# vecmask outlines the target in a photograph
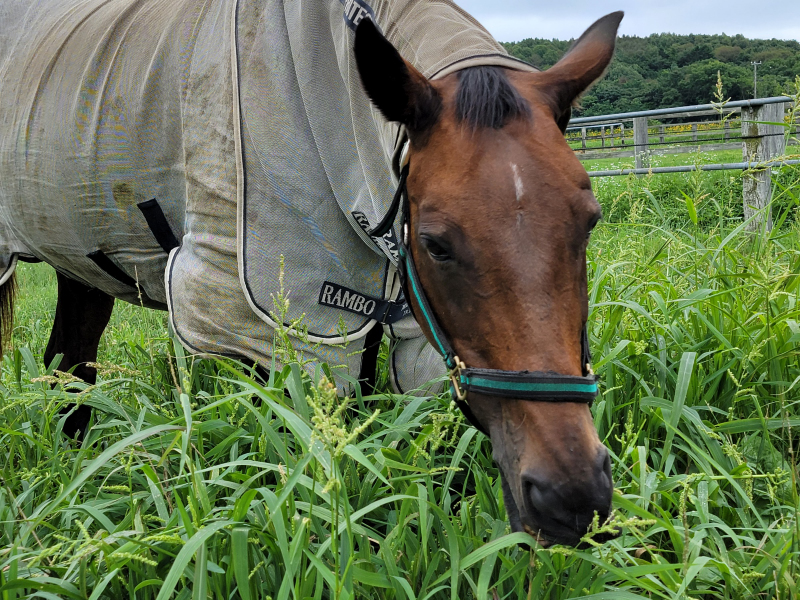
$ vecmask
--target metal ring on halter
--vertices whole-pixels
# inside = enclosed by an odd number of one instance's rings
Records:
[[[464,402],[467,396],[467,392],[462,389],[460,384],[461,378],[461,373],[462,369],[466,369],[466,366],[464,362],[460,360],[458,356],[454,356],[453,358],[455,365],[448,373],[451,381],[452,389],[457,400]]]

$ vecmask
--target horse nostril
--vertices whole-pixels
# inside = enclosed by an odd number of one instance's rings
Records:
[[[535,521],[544,529],[548,529],[548,524],[555,522],[563,526],[569,526],[569,519],[564,508],[564,503],[555,489],[548,481],[529,475],[523,475],[523,487],[525,494],[526,507]]]
[[[551,488],[543,484],[532,477],[528,478],[523,478],[526,495],[526,499],[531,502],[531,506],[536,512],[543,513],[549,512],[547,509],[551,500],[548,496],[548,492]]]

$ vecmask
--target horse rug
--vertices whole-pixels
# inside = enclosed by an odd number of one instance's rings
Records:
[[[2,0],[0,16],[0,278],[11,273],[17,256],[41,258],[69,277],[130,302],[169,309],[171,326],[184,345],[200,353],[242,356],[269,365],[274,355],[274,328],[287,330],[297,351],[357,375],[365,334],[380,323],[395,342],[391,374],[396,389],[413,389],[442,374],[442,364],[403,305],[396,271],[395,230],[376,240],[366,233],[386,212],[394,190],[404,130],[384,120],[362,91],[352,51],[354,30],[362,18],[372,18],[403,56],[428,77],[437,78],[471,65],[495,65],[532,71],[533,67],[512,58],[479,24],[449,0],[37,0]],[[152,211],[161,216],[153,228]]]

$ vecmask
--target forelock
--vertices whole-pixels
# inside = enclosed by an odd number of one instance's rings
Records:
[[[456,95],[456,117],[458,121],[465,122],[474,129],[485,128],[501,129],[509,120],[517,117],[530,118],[531,111],[528,103],[510,82],[502,68],[494,66],[478,66],[466,68],[458,72],[459,85]]]

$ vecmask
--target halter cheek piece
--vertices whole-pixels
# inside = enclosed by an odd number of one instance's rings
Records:
[[[400,225],[402,233],[399,243],[399,271],[406,298],[413,296],[435,342],[434,346],[443,358],[449,374],[451,396],[473,426],[488,435],[473,414],[466,400],[469,391],[477,393],[523,400],[545,402],[568,402],[587,403],[590,407],[598,392],[597,379],[592,371],[587,329],[585,324],[580,336],[583,376],[562,375],[550,372],[508,371],[493,369],[469,368],[458,358],[439,325],[421,286],[409,248],[409,207],[406,185],[409,170],[408,159],[408,142],[401,156],[401,171],[398,186],[387,213],[376,227],[368,233],[372,237],[382,237],[391,229],[402,203],[402,215]],[[402,202],[403,195],[407,201]]]

